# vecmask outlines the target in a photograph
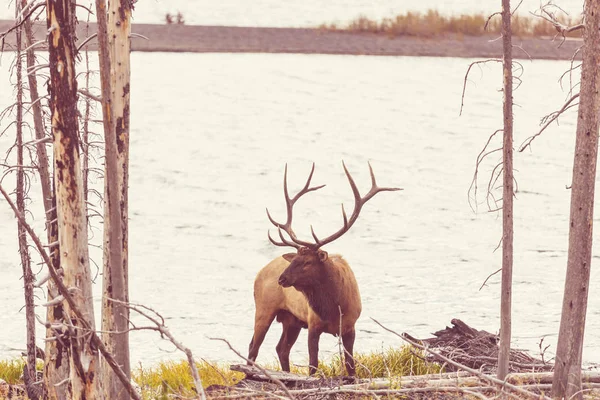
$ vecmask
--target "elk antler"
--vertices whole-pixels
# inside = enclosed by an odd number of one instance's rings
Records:
[[[270,221],[277,227],[281,242],[277,242],[271,238],[270,233],[268,233],[269,240],[274,244],[278,246],[290,246],[298,249],[302,246],[316,250],[340,237],[351,228],[357,219],[364,204],[378,193],[384,191],[393,191],[404,190],[400,188],[381,188],[377,186],[372,167],[368,162],[371,178],[372,186],[369,192],[362,198],[360,193],[344,162],[342,161],[343,167],[354,195],[355,201],[354,209],[349,219],[342,203],[342,212],[344,224],[339,230],[322,240],[317,237],[311,224],[311,233],[316,243],[307,242],[297,238],[291,226],[293,205],[303,195],[308,192],[317,190],[325,186],[309,187],[315,167],[314,162],[307,181],[303,189],[290,199],[287,187],[287,163],[284,174],[284,192],[287,209],[287,219],[285,224],[281,224],[274,221],[267,208],[267,214]],[[284,237],[282,230],[286,232],[292,241],[290,241]]]
[[[364,204],[378,193],[384,191],[393,191],[404,190],[399,188],[378,187],[376,181],[372,167],[370,163],[368,163],[371,177],[372,186],[369,192],[363,197],[361,197],[360,193],[344,162],[342,160],[342,164],[355,198],[355,206],[349,220],[347,217],[343,204],[342,205],[342,212],[344,224],[343,227],[331,235],[321,240],[316,235],[311,225],[311,232],[316,244],[309,247],[317,249],[341,237],[344,233],[348,231],[357,219]]]
[[[293,213],[293,207],[297,200],[303,195],[309,192],[317,190],[325,186],[326,185],[322,185],[314,187],[309,187],[315,168],[315,163],[313,163],[311,171],[304,187],[292,198],[290,198],[287,186],[287,164],[285,165],[284,178],[284,193],[287,211],[287,218],[285,224],[281,224],[275,221],[271,216],[267,208],[266,210],[269,221],[277,227],[281,242],[277,242],[270,236],[270,232],[268,232],[268,238],[274,245],[281,246],[290,246],[298,249],[302,246],[309,247],[314,247],[314,244],[298,239],[291,226]],[[284,237],[282,230],[286,232],[293,242],[291,242]]]

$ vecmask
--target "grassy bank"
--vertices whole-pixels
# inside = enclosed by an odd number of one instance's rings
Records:
[[[408,347],[392,348],[383,351],[356,355],[357,375],[362,378],[387,378],[393,380],[403,376],[428,374],[439,372],[439,365],[424,362],[420,355]],[[192,397],[196,394],[193,389],[194,385],[187,362],[183,361],[168,361],[149,367],[140,365],[132,370],[132,378],[142,388],[143,399],[165,399],[174,394],[184,397]],[[211,363],[203,360],[197,363],[202,382],[204,387],[215,385],[232,386],[244,378],[242,373],[230,371],[227,364]],[[5,361],[0,361],[0,378],[11,384],[21,384],[20,378],[23,369],[24,361],[20,359]],[[342,375],[342,364],[338,356],[320,364],[320,375],[330,377]],[[307,374],[308,367],[292,366],[292,372],[303,374]],[[280,369],[278,362],[274,361],[268,364],[260,364],[266,368],[276,370]]]
[[[334,24],[323,24],[318,28],[326,30],[383,34],[391,36],[433,37],[445,34],[454,34],[476,36],[491,34],[501,34],[501,15],[495,15],[488,20],[489,16],[482,14],[466,14],[455,16],[445,16],[434,10],[430,10],[424,13],[416,12],[409,12],[378,21],[361,16],[344,25]],[[531,15],[521,15],[515,14],[512,20],[513,35],[524,37],[532,37],[553,36],[557,34],[556,28],[549,22],[542,18]],[[559,22],[565,26],[577,25],[580,21],[566,16],[558,17]],[[573,37],[581,37],[581,31],[576,31],[568,34]]]

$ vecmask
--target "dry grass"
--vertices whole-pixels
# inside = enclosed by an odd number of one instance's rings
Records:
[[[404,376],[408,376],[428,374],[432,374],[440,372],[440,366],[435,364],[424,361],[424,355],[408,346],[398,348],[390,348],[384,351],[374,352],[367,354],[357,354],[355,358],[356,362],[357,376],[360,378],[396,378]],[[344,375],[345,371],[339,356],[335,356],[329,363],[321,363],[319,369],[324,376],[329,377]]]
[[[380,377],[392,379],[403,376],[436,373],[440,371],[439,365],[425,362],[421,355],[408,347],[392,348],[373,353],[356,355],[357,375],[362,378],[371,378]],[[192,390],[194,386],[187,362],[181,361],[177,362],[163,362],[151,368],[138,367],[133,373],[133,378],[142,389],[144,399],[161,399],[175,394],[185,397],[192,397],[196,393]],[[229,366],[224,364],[213,364],[204,361],[197,363],[201,379],[204,387],[215,385],[232,386],[243,378],[243,374],[229,370]],[[323,362],[319,364],[320,375],[327,377],[333,377],[346,374],[338,356],[327,362]],[[308,374],[308,367],[292,366],[292,372],[300,374]],[[280,370],[279,364],[276,360],[262,367],[273,370]]]
[[[191,398],[195,396],[194,385],[187,362],[182,360],[162,362],[152,367],[145,367],[141,365],[132,371],[132,379],[142,388],[142,397],[147,400],[154,399],[166,399],[176,395],[185,398]],[[401,376],[426,374],[440,372],[439,365],[424,362],[421,355],[408,347],[392,348],[382,351],[356,355],[357,375],[362,378],[386,377],[392,380]],[[205,360],[197,363],[202,382],[204,387],[215,385],[231,386],[237,383],[245,376],[241,373],[229,370],[229,365],[209,363]],[[25,361],[19,358],[6,361],[0,361],[0,378],[11,384],[22,384],[21,377]],[[334,357],[331,361],[320,363],[319,372],[322,376],[329,377],[344,375],[345,371],[339,357]],[[292,372],[303,374],[308,374],[308,367],[293,366]],[[276,360],[264,367],[269,369],[280,370],[279,364]],[[42,367],[41,363],[38,368]]]
[[[160,363],[156,366],[147,368],[140,366],[132,372],[132,378],[142,389],[143,399],[157,399],[168,398],[169,395],[177,394],[184,397],[194,397],[195,395],[193,379],[191,375],[187,361],[169,361]],[[197,362],[198,371],[204,387],[215,385],[231,386],[241,380],[245,374],[229,370],[228,365],[213,364],[206,361]]]
[[[371,20],[364,16],[360,16],[346,25],[328,24],[321,25],[320,29],[339,31],[384,34],[390,36],[402,36],[433,37],[445,34],[480,36],[490,34],[499,34],[501,30],[501,19],[499,14],[488,20],[488,16],[481,14],[464,14],[456,16],[445,16],[434,10],[430,10],[424,13],[416,12],[409,12],[379,21]],[[533,16],[517,15],[513,16],[512,25],[514,36],[529,37],[553,36],[557,34],[557,30],[549,21]],[[580,22],[566,16],[558,17],[560,23],[566,26],[574,25]],[[568,36],[580,37],[582,32],[573,32]]]
[[[16,359],[10,360],[0,360],[0,378],[10,384],[15,384],[22,383],[20,378],[23,372],[23,368],[25,364],[24,360],[20,358]]]

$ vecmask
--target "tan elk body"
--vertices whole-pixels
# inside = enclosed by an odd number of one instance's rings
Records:
[[[256,308],[254,334],[249,347],[249,360],[255,361],[260,347],[271,324],[275,318],[283,324],[283,332],[276,349],[283,371],[289,371],[289,353],[302,328],[308,328],[309,370],[312,375],[318,366],[318,349],[320,334],[327,333],[341,337],[345,352],[345,365],[349,375],[355,375],[355,365],[353,357],[353,349],[355,337],[355,324],[361,313],[362,305],[358,286],[353,272],[347,262],[339,255],[330,255],[320,248],[338,238],[348,231],[356,220],[364,203],[381,191],[400,190],[396,188],[381,188],[377,187],[372,169],[369,164],[373,188],[362,198],[357,187],[345,166],[343,165],[355,198],[355,205],[352,215],[348,218],[342,205],[344,226],[327,238],[320,240],[311,228],[314,243],[300,240],[291,228],[293,204],[304,194],[319,189],[325,186],[309,187],[314,170],[314,164],[304,188],[295,196],[290,199],[287,188],[287,165],[284,176],[284,191],[287,209],[287,219],[285,224],[276,223],[267,212],[270,221],[277,227],[281,242],[274,241],[269,234],[269,238],[272,243],[279,246],[289,246],[297,249],[297,253],[289,253],[275,259],[268,264],[257,274],[254,285],[254,296]],[[284,236],[283,232],[287,233],[288,239]]]

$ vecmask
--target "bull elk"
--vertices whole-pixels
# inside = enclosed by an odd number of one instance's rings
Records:
[[[309,372],[312,376],[318,365],[318,349],[320,335],[324,332],[341,337],[345,351],[345,364],[348,375],[355,376],[355,365],[353,355],[353,349],[355,338],[355,324],[361,313],[361,299],[358,286],[353,272],[347,262],[339,255],[330,255],[320,248],[336,240],[349,230],[356,221],[364,204],[379,192],[401,190],[397,188],[381,188],[377,186],[372,168],[369,164],[372,187],[366,195],[362,198],[354,181],[343,162],[342,164],[354,196],[354,209],[349,219],[342,205],[343,226],[333,234],[323,239],[319,239],[311,226],[311,231],[314,242],[299,239],[292,228],[293,207],[300,197],[309,192],[317,190],[326,185],[310,187],[315,166],[313,162],[312,168],[305,185],[292,199],[289,195],[287,185],[287,164],[284,173],[284,192],[287,211],[286,223],[278,223],[272,218],[267,208],[267,215],[270,221],[278,230],[280,241],[274,240],[269,233],[268,238],[274,245],[294,247],[296,252],[282,255],[269,263],[257,274],[254,284],[254,297],[256,307],[254,333],[249,348],[249,360],[255,361],[260,347],[270,326],[275,318],[283,325],[283,331],[276,349],[283,370],[290,372],[289,354],[302,328],[308,328]]]

